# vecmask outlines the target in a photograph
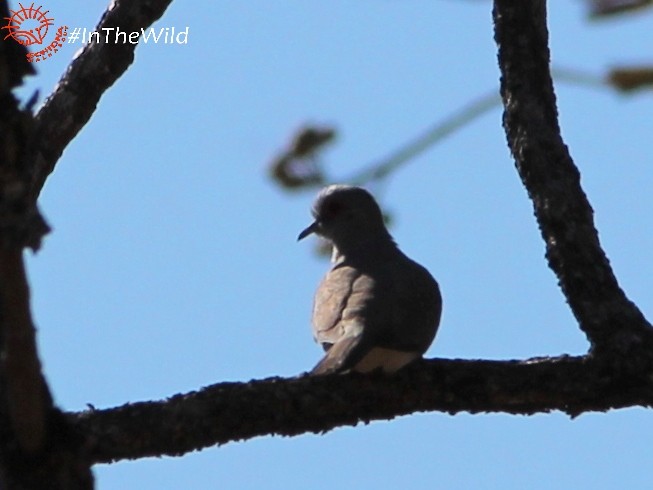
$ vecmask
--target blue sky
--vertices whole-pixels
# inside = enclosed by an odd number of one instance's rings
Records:
[[[322,352],[312,341],[309,324],[312,293],[329,264],[315,256],[310,242],[295,243],[297,233],[309,223],[313,193],[285,194],[266,177],[266,164],[302,122],[336,124],[341,138],[324,154],[330,174],[338,179],[385,155],[474,98],[497,87],[498,76],[489,2],[415,1],[222,1],[214,2],[175,2],[155,27],[189,28],[188,45],[139,45],[135,63],[102,100],[90,122],[67,149],[42,193],[41,207],[55,230],[29,265],[42,360],[57,403],[70,411],[161,398],[217,382],[295,375],[312,367]],[[650,488],[652,428],[650,411],[631,409],[570,419],[558,413],[528,417],[429,413],[294,438],[266,437],[175,458],[150,459],[95,467],[99,489],[256,488],[278,489],[375,488],[539,489],[558,488]],[[585,352],[587,346],[544,259],[544,249],[529,203],[507,150],[498,107],[421,156],[372,189],[394,217],[393,234],[404,251],[430,269],[441,285],[445,304],[440,332],[428,353],[430,357],[506,359]],[[601,241],[625,291],[649,317],[653,308],[650,251],[653,247],[650,140],[653,129],[651,92],[627,97],[606,90],[559,83],[557,88],[562,129],[596,214]],[[653,11],[602,22],[587,22],[582,2],[551,2],[549,18],[553,65],[600,74],[612,65],[650,62]],[[54,2],[46,4],[58,25],[93,28],[107,4],[96,0]],[[80,45],[67,47],[42,64],[21,93],[49,93]]]

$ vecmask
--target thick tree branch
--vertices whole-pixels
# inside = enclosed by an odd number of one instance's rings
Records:
[[[639,310],[626,296],[618,284],[605,254],[601,248],[593,220],[593,212],[580,184],[580,176],[561,137],[557,117],[556,101],[549,69],[549,56],[545,0],[514,2],[510,0],[494,0],[495,37],[499,48],[499,63],[502,75],[501,92],[504,103],[504,126],[517,169],[533,203],[536,217],[545,243],[547,259],[577,320],[591,342],[593,350],[614,354],[625,362],[627,353],[637,350],[643,355],[635,356],[638,361],[653,354],[653,332],[650,325]]]
[[[308,432],[323,433],[336,427],[392,418],[416,412],[439,411],[454,414],[460,412],[502,412],[516,414],[530,414],[558,410],[574,416],[586,411],[600,411],[629,406],[651,406],[653,402],[653,387],[647,377],[620,376],[590,357],[566,357],[512,361],[429,360],[392,375],[336,375],[320,377],[303,376],[291,379],[273,378],[245,383],[221,383],[193,392],[174,396],[165,401],[135,403],[108,410],[93,410],[69,415],[87,436],[88,451],[93,462],[107,462],[151,456],[169,455],[174,456],[207,447],[269,434],[290,436]]]
[[[40,362],[37,353],[35,336],[29,306],[29,292],[23,262],[23,250],[26,245],[37,249],[41,238],[47,231],[47,226],[35,206],[28,198],[25,184],[27,172],[24,157],[24,149],[31,139],[32,119],[29,111],[21,109],[11,91],[22,83],[23,77],[33,73],[33,68],[26,58],[26,49],[11,39],[0,44],[0,83],[0,400],[1,410],[5,415],[3,422],[10,426],[18,446],[22,452],[33,455],[42,450],[45,439],[45,423],[47,404]],[[6,2],[0,3],[0,18],[7,18],[9,14]]]
[[[55,408],[42,372],[37,350],[34,324],[31,317],[28,286],[23,256],[26,246],[36,250],[48,228],[30,194],[31,171],[29,155],[34,139],[34,122],[30,108],[21,108],[11,90],[21,84],[24,76],[33,72],[32,66],[27,62],[26,49],[11,38],[0,43],[0,488],[28,490],[45,488],[86,490],[92,487],[90,465],[81,452],[80,437],[74,435],[68,423]],[[0,18],[7,18],[9,14],[6,1],[0,0]]]
[[[36,117],[36,143],[33,156],[32,194],[36,197],[40,192],[48,175],[53,171],[56,163],[66,147],[91,117],[102,95],[127,69],[134,59],[134,52],[137,45],[127,42],[123,44],[104,41],[102,36],[100,42],[94,41],[85,46],[81,54],[74,59],[54,91],[48,98]],[[103,28],[119,28],[123,32],[137,32],[147,28],[162,16],[172,0],[114,0],[102,17],[96,29],[101,34]]]
[[[2,314],[3,350],[2,369],[5,379],[6,395],[9,415],[16,438],[22,450],[29,454],[35,454],[43,449],[45,438],[45,422],[47,406],[47,388],[41,372],[41,365],[37,353],[35,331],[31,318],[29,303],[29,292],[22,255],[22,248],[5,246],[0,248],[0,310]]]

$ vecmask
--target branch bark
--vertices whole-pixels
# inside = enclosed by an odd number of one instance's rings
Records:
[[[41,364],[37,354],[35,331],[30,312],[29,301],[29,292],[22,255],[22,247],[13,247],[5,246],[0,248],[0,310],[2,314],[3,349],[2,370],[4,375],[8,413],[18,443],[22,450],[28,454],[36,454],[42,450],[45,442],[45,422],[47,407],[47,387],[41,371]]]
[[[32,158],[33,174],[31,185],[31,191],[35,199],[41,191],[47,177],[53,170],[65,148],[92,116],[101,97],[127,69],[133,61],[137,44],[105,42],[102,35],[100,42],[92,42],[85,46],[81,53],[72,62],[55,89],[36,116],[36,139]],[[114,0],[103,15],[95,31],[102,33],[104,28],[119,28],[123,32],[136,32],[149,27],[162,16],[172,0]]]
[[[13,88],[22,84],[23,77],[33,73],[33,68],[27,61],[25,47],[11,41],[0,44],[0,73],[6,74],[0,81],[0,350],[0,374],[2,390],[2,410],[6,415],[4,422],[9,424],[20,450],[28,454],[35,454],[43,448],[46,405],[43,392],[44,382],[36,349],[36,344],[29,306],[29,293],[24,269],[22,253],[24,247],[30,243],[36,248],[47,228],[35,205],[29,202],[24,184],[26,172],[23,157],[25,144],[30,141],[31,129],[31,117],[28,112],[20,109],[17,101],[11,92]],[[0,6],[0,18],[8,17],[8,8],[4,2]]]
[[[556,100],[549,70],[549,53],[545,0],[515,2],[508,0],[494,0],[495,37],[499,50],[498,57],[502,75],[501,90],[505,110],[503,120],[508,142],[520,176],[533,203],[535,213],[546,247],[546,257],[575,316],[592,345],[592,351],[611,356],[620,362],[634,362],[633,369],[640,369],[641,360],[650,365],[653,348],[653,330],[636,305],[629,300],[619,285],[601,246],[593,220],[593,211],[580,185],[580,175],[561,137],[557,116]]]
[[[21,84],[24,76],[34,71],[26,59],[26,49],[12,40],[0,43],[0,148],[0,488],[28,490],[44,488],[86,490],[93,486],[90,465],[81,453],[81,437],[71,437],[70,425],[55,408],[42,372],[37,350],[35,330],[30,311],[29,292],[23,256],[25,248],[38,249],[42,238],[49,230],[29,192],[30,177],[29,150],[33,141],[34,121],[29,108],[21,109],[12,92],[13,88]],[[0,18],[8,18],[9,14],[6,1],[0,0]]]
[[[84,438],[74,430],[54,404],[41,369],[29,301],[29,291],[22,253],[26,247],[38,250],[42,237],[50,230],[36,207],[36,199],[45,181],[64,149],[90,117],[101,95],[126,69],[132,61],[134,46],[130,44],[90,44],[74,62],[36,118],[32,116],[30,107],[21,109],[12,91],[34,68],[26,61],[26,48],[10,39],[0,43],[0,114],[0,488],[86,490],[93,487],[93,477],[82,444]],[[134,31],[147,26],[160,17],[170,1],[145,0],[138,2],[118,1],[112,4],[101,20],[99,27],[119,27],[125,31]],[[5,0],[0,0],[0,18],[9,18],[9,10]]]
[[[615,374],[611,368],[590,357],[563,357],[522,361],[438,360],[425,361],[393,375],[337,375],[314,377],[306,375],[291,379],[272,378],[244,383],[220,383],[192,393],[176,395],[164,401],[134,403],[107,410],[92,410],[68,415],[82,433],[87,434],[87,450],[93,462],[100,463],[162,455],[176,456],[210,446],[272,434],[290,436],[307,432],[324,433],[336,427],[389,419],[417,412],[440,411],[452,414],[459,413],[499,412],[528,415],[556,410],[575,416],[587,411],[605,411],[620,407],[653,405],[653,387],[646,376],[637,377]]]

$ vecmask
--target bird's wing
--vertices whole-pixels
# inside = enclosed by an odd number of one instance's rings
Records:
[[[361,315],[369,301],[369,296],[372,292],[371,279],[353,267],[347,266],[336,267],[329,271],[317,289],[314,301],[312,324],[314,336],[317,342],[324,344],[334,344],[340,339],[350,335],[353,328],[361,328],[365,326],[361,324]]]
[[[324,358],[313,370],[313,374],[342,371],[350,368],[363,357],[369,347],[370,339],[366,332],[366,311],[374,290],[373,278],[350,266],[340,265],[329,271],[318,288],[315,297],[313,313],[313,331],[315,339],[328,351]]]

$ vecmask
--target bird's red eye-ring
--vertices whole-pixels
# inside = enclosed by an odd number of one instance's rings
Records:
[[[323,217],[327,219],[333,218],[342,212],[343,207],[341,203],[336,201],[332,201],[325,204],[323,211]]]

